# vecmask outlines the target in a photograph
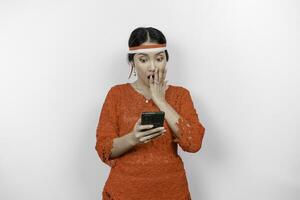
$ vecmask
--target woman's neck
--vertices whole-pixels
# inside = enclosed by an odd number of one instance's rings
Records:
[[[133,84],[138,90],[144,94],[144,95],[149,96],[150,92],[150,88],[142,81],[139,79],[137,79]]]

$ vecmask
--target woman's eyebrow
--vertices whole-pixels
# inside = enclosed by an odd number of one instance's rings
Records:
[[[163,53],[163,51],[159,52],[154,55],[157,55]]]
[[[143,53],[139,53],[136,55],[140,55],[149,56],[147,54]]]
[[[148,54],[143,53],[139,53],[136,55],[143,55],[148,56]],[[159,52],[154,55],[157,55],[163,53],[163,51]]]

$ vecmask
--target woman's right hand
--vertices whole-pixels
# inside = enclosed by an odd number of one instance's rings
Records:
[[[158,127],[151,129],[154,126],[152,125],[141,125],[141,117],[136,123],[132,132],[132,138],[134,142],[135,146],[137,144],[146,143],[150,141],[151,141],[151,139],[163,134],[164,134],[165,130],[166,131],[164,127]],[[146,130],[149,129],[151,130]]]

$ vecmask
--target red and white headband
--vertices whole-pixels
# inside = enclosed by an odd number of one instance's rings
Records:
[[[128,53],[143,53],[157,51],[161,51],[166,50],[166,44],[155,44],[151,45],[141,45],[133,47],[130,47]]]

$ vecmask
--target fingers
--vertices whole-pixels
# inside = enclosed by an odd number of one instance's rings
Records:
[[[162,80],[165,80],[167,72],[167,68],[165,68],[162,75]]]
[[[148,135],[158,132],[162,131],[166,131],[164,127],[156,127],[158,128],[151,129],[144,132],[144,135]]]
[[[167,90],[169,86],[167,85],[168,81],[169,80],[165,81],[164,80],[164,84],[165,92]]]
[[[150,76],[150,85],[154,83],[154,80],[152,76]]]
[[[140,138],[139,139],[140,142],[146,143],[159,136],[164,134],[165,130],[162,130],[162,131],[148,135]]]
[[[157,67],[155,70],[154,82],[155,80],[157,83],[161,83],[165,80],[167,72],[167,68],[164,68],[164,70],[159,70]]]
[[[159,73],[158,77],[159,75],[159,83],[160,83],[164,80],[163,77],[163,73],[165,73],[161,70],[157,70],[159,71],[158,75]]]
[[[150,86],[155,83],[158,85],[164,86],[162,85],[164,85],[164,81],[166,77],[167,69],[168,68],[164,68],[164,70],[160,70],[157,68],[156,68],[154,73],[154,77],[150,76]]]
[[[159,83],[159,72],[157,71],[159,71],[157,67],[155,70],[154,82],[157,83]]]
[[[166,131],[164,127],[158,127],[147,131],[141,132],[142,131],[137,131],[135,134],[136,139],[140,142],[141,142],[145,143],[150,142],[146,140],[150,140],[160,135],[163,135]],[[149,125],[141,125],[144,126],[144,127],[147,126],[149,127]]]
[[[141,118],[139,118],[135,124],[135,128],[137,128],[140,124],[141,126]]]
[[[148,140],[156,137],[162,134],[163,132],[162,131],[160,132],[146,136],[141,139],[143,141],[141,142],[146,141]]]
[[[152,125],[139,125],[137,129],[139,131],[141,131],[146,129],[150,129],[154,126]]]

